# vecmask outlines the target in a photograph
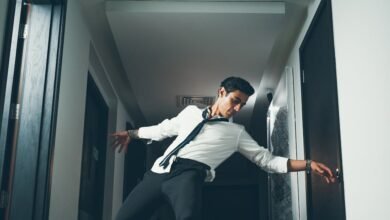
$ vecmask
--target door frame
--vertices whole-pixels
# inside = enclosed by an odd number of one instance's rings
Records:
[[[0,111],[1,126],[0,131],[0,181],[10,181],[12,186],[9,191],[4,193],[5,204],[9,219],[48,219],[51,178],[51,167],[53,155],[58,102],[59,85],[61,72],[61,66],[66,9],[66,0],[31,0],[27,1],[19,0],[9,0],[7,22],[4,40],[3,55],[1,70]],[[23,61],[24,71],[27,77],[23,86],[25,91],[20,103],[19,131],[17,135],[17,142],[12,164],[13,172],[9,179],[4,177],[5,161],[4,153],[7,147],[7,139],[11,133],[9,129],[10,120],[13,120],[11,116],[11,100],[16,62],[16,55],[20,30],[21,8],[23,4],[29,4],[31,23],[27,26],[28,33],[24,50],[26,55]],[[37,58],[42,58],[40,59],[37,66]]]

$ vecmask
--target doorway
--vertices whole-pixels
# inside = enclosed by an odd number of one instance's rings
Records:
[[[95,220],[102,219],[103,209],[105,177],[107,143],[108,110],[108,107],[103,98],[98,88],[92,78],[90,74],[88,74],[87,91],[84,127],[84,135],[82,161],[79,206],[79,220],[88,220],[93,219]]]
[[[317,175],[307,175],[307,201],[308,219],[320,220],[325,219],[340,220],[345,219],[344,190],[342,175],[340,130],[338,104],[336,70],[334,49],[332,19],[331,5],[331,1],[323,0],[319,6],[312,22],[300,48],[301,78],[303,122],[305,151],[307,159],[311,159],[322,162],[330,166],[334,173],[338,173],[338,179],[336,184],[327,185],[324,180]]]

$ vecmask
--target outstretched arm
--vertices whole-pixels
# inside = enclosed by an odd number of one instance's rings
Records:
[[[323,164],[315,161],[305,160],[295,160],[289,159],[287,163],[288,170],[289,172],[300,171],[305,171],[312,172],[323,177],[326,181],[328,183],[333,182],[331,183],[335,182],[335,178],[330,168]]]
[[[128,145],[132,139],[147,139],[155,141],[159,141],[172,136],[178,135],[179,130],[180,126],[183,122],[183,118],[186,113],[192,109],[197,107],[194,106],[188,106],[177,115],[177,116],[170,119],[166,119],[160,123],[156,125],[144,127],[140,127],[140,128],[136,130],[123,131],[119,131],[110,135],[113,139],[111,146],[115,149],[119,148],[120,153],[123,149],[127,152]]]

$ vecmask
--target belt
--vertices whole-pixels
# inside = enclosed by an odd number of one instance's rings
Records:
[[[198,168],[200,167],[206,169],[204,170],[209,170],[212,168],[206,164],[203,163],[195,160],[184,158],[177,157],[173,163],[172,168],[179,166],[182,167],[182,166],[190,168],[191,167]]]

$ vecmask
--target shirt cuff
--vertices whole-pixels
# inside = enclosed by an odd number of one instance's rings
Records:
[[[288,158],[276,156],[274,159],[275,165],[275,171],[278,173],[287,173],[288,171],[288,167],[287,162],[288,164]]]
[[[144,127],[142,127],[138,129],[138,137],[141,139],[145,139],[147,140],[146,144],[148,144],[148,145],[152,143],[153,141],[150,137],[152,136],[149,133],[151,132],[148,132],[148,129]]]

